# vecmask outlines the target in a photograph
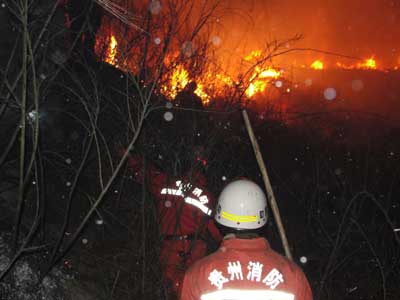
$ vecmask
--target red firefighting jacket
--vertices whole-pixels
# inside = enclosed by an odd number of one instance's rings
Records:
[[[206,181],[203,175],[199,173],[184,176],[177,178],[173,178],[151,166],[146,166],[146,178],[150,192],[157,201],[161,234],[165,236],[181,236],[198,234],[199,238],[205,231],[209,232],[214,240],[218,242],[223,238],[215,225],[214,221],[211,217],[215,203],[214,197],[205,189]],[[143,157],[134,155],[129,157],[128,162],[128,167],[135,171],[134,181],[141,183],[145,174],[143,172]]]
[[[272,250],[267,241],[263,238],[246,239],[233,238],[224,240],[218,251],[194,263],[186,272],[182,288],[181,300],[222,300],[226,299],[233,300],[312,300],[312,293],[306,277],[298,266],[281,255]]]

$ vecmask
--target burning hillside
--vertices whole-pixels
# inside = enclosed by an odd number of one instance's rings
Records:
[[[211,6],[206,0],[202,12],[196,14],[188,6],[183,4],[176,8],[166,7],[162,1],[152,1],[147,4],[131,1],[127,8],[137,12],[137,23],[135,27],[127,26],[111,15],[104,15],[96,38],[95,51],[97,58],[118,68],[138,75],[144,81],[158,80],[161,93],[171,100],[191,81],[195,81],[197,85],[196,94],[206,103],[215,98],[230,95],[251,99],[261,96],[269,88],[275,88],[280,86],[273,84],[279,77],[286,78],[291,76],[290,70],[294,67],[319,70],[334,69],[357,70],[371,70],[384,71],[389,69],[383,67],[374,54],[363,58],[329,55],[321,55],[310,51],[306,59],[302,52],[296,52],[295,46],[296,40],[288,40],[280,43],[275,41],[262,48],[253,43],[246,44],[246,53],[238,48],[228,62],[221,37],[227,35],[214,28],[212,14],[218,12],[217,7]],[[173,21],[170,16],[177,13],[177,19]],[[287,51],[291,53],[287,56],[278,54]],[[217,23],[221,23],[223,19],[216,18]],[[311,63],[307,63],[315,53]],[[398,69],[397,65],[390,69]],[[244,32],[248,29],[243,27]],[[250,48],[254,44],[254,49]]]
[[[261,50],[256,50],[243,57],[242,61],[247,67],[247,74],[235,74],[231,76],[221,70],[217,71],[214,65],[209,64],[200,72],[196,69],[198,65],[188,64],[186,59],[182,62],[182,55],[187,58],[188,54],[187,51],[192,51],[187,45],[179,51],[172,51],[166,55],[162,63],[165,70],[159,79],[161,86],[160,90],[166,97],[172,100],[189,82],[194,81],[198,84],[195,93],[202,99],[204,103],[208,103],[212,97],[222,96],[230,89],[239,88],[243,90],[246,97],[251,98],[257,94],[264,92],[271,80],[278,78],[283,71],[275,68],[270,64],[265,64],[258,60],[263,60]],[[106,18],[98,32],[95,47],[95,53],[99,59],[125,71],[137,72],[140,64],[139,57],[135,52],[140,50],[133,47],[128,54],[126,50],[128,48],[126,39],[117,39],[118,34],[114,33],[118,30],[117,26],[113,27],[111,21]],[[150,47],[157,47],[161,42],[160,38],[155,38]]]
[[[191,81],[197,82],[197,88],[195,92],[202,99],[205,104],[209,102],[212,97],[219,96],[223,96],[227,89],[232,89],[239,86],[244,87],[245,96],[250,99],[265,92],[269,84],[279,77],[284,76],[284,70],[274,67],[271,63],[264,66],[259,65],[258,59],[262,56],[262,50],[254,50],[249,54],[244,56],[242,61],[248,64],[251,74],[246,77],[245,82],[240,78],[241,74],[230,76],[223,72],[215,73],[212,69],[204,71],[197,75],[193,76],[185,63],[176,63],[177,54],[165,58],[164,61],[168,71],[164,73],[160,81],[162,82],[161,91],[168,99],[174,99],[179,92]],[[104,37],[102,31],[99,31],[96,46],[96,53],[101,60],[126,71],[135,71],[136,68],[131,69],[132,63],[120,58],[118,48],[120,44],[114,35]],[[317,59],[310,66],[302,65],[303,68],[308,68],[318,70],[322,70],[327,68],[370,70],[380,70],[374,57],[371,57],[355,64],[349,64],[338,62],[333,65],[328,65],[321,60]],[[119,62],[124,60],[124,65]]]

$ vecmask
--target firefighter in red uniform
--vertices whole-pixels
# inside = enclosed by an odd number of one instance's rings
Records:
[[[219,198],[215,215],[215,219],[228,233],[225,237],[218,251],[198,261],[189,268],[185,276],[182,288],[181,300],[285,300],[312,300],[312,294],[308,281],[300,268],[294,263],[271,249],[266,239],[257,236],[257,230],[266,224],[267,217],[266,212],[266,199],[265,195],[259,186],[248,180],[241,179],[232,182],[224,188]]]
[[[197,260],[207,255],[207,246],[206,241],[210,238],[217,244],[221,241],[222,237],[211,216],[213,212],[210,208],[214,208],[215,202],[213,197],[205,188],[206,183],[204,175],[200,172],[186,175],[178,178],[173,178],[151,166],[147,166],[146,171],[146,178],[149,184],[149,190],[153,197],[156,199],[159,217],[159,228],[162,239],[160,258],[162,266],[163,277],[167,291],[168,299],[173,299],[178,297],[185,272],[190,265]],[[143,157],[133,155],[128,158],[128,167],[135,171],[135,181],[142,183],[143,177]],[[199,164],[204,164],[204,160],[199,160]]]

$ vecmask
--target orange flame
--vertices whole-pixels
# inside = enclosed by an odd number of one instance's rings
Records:
[[[180,91],[182,91],[187,84],[193,79],[197,84],[197,88],[194,93],[199,96],[204,104],[208,104],[212,98],[210,92],[205,88],[208,87],[212,92],[213,96],[219,95],[223,95],[225,90],[233,87],[236,81],[229,76],[219,73],[216,74],[210,70],[207,70],[196,78],[191,78],[191,77],[187,69],[181,64],[171,68],[173,74],[166,74],[166,80],[165,77],[161,89],[162,93],[169,99],[174,99]],[[249,98],[250,98],[257,94],[265,91],[270,80],[277,78],[281,75],[281,72],[271,67],[264,69],[257,66],[254,70],[249,79],[245,94]],[[254,51],[244,59],[252,59],[258,55],[258,51]]]
[[[356,69],[373,70],[377,70],[378,68],[376,61],[374,57],[371,57],[366,59],[362,62],[358,63],[354,65],[346,65],[340,62],[338,62],[336,63],[336,67],[343,69]]]
[[[350,68],[348,67],[346,67],[343,63],[339,62],[336,62],[336,67],[346,69]]]
[[[375,59],[373,58],[375,57],[371,57],[369,58],[364,60],[364,62],[357,64],[357,67],[363,69],[377,69],[377,64]]]
[[[259,74],[259,78],[278,78],[281,74],[280,72],[270,67],[269,68],[263,71]]]
[[[261,57],[261,53],[262,54],[261,50],[252,50],[250,54],[244,57],[244,60],[247,61],[251,61],[260,57]]]
[[[202,83],[198,83],[197,86],[197,88],[194,93],[201,98],[203,103],[206,104],[208,104],[209,103],[211,98],[204,90],[204,85]]]
[[[161,91],[164,96],[171,100],[175,99],[178,93],[183,90],[190,81],[195,80],[197,87],[194,93],[201,98],[203,104],[208,104],[211,99],[210,95],[205,91],[206,84],[203,83],[207,81],[205,81],[200,78],[195,79],[190,77],[189,73],[185,67],[181,64],[178,65],[172,68],[172,73],[165,74],[164,78],[164,82],[161,86]]]
[[[205,70],[199,75],[193,76],[188,68],[185,64],[176,64],[180,54],[179,51],[172,52],[167,55],[164,60],[165,69],[169,70],[162,76],[161,91],[168,99],[173,100],[181,90],[182,91],[189,82],[194,81],[198,84],[195,92],[202,100],[205,105],[213,98],[226,95],[226,92],[230,92],[234,89],[244,89],[244,95],[249,98],[253,98],[258,94],[265,92],[272,80],[282,76],[281,72],[267,65],[268,61],[264,56],[265,53],[261,50],[253,50],[247,55],[243,56],[242,60],[243,66],[248,67],[251,72],[243,72],[245,75],[236,74],[243,70],[234,71],[232,77],[218,71],[214,71],[210,68]],[[104,23],[104,27],[100,33],[96,37],[95,51],[100,59],[120,69],[127,71],[135,72],[135,68],[137,55],[129,56],[129,58],[122,58],[121,53],[124,53],[124,39],[118,40],[115,34],[119,33],[116,27],[111,23]],[[378,65],[373,55],[363,61],[350,65],[338,61],[335,66],[342,69],[378,69]],[[309,67],[316,70],[322,70],[328,68],[322,60],[316,59]],[[292,91],[288,88],[287,92]],[[303,64],[302,67],[307,68]]]
[[[189,82],[189,74],[185,68],[181,65],[178,65],[174,70],[170,78],[168,83],[162,86],[162,91],[165,96],[171,99],[174,99],[180,90],[181,91]]]
[[[250,83],[248,87],[245,92],[246,96],[250,98],[254,96],[255,94],[264,92],[270,79],[277,78],[280,76],[280,72],[270,67],[268,69],[264,70],[260,70],[259,67],[256,67],[254,72],[250,79]]]
[[[324,69],[324,63],[320,60],[315,60],[310,66],[311,68],[316,70],[320,70]]]
[[[111,35],[110,40],[107,51],[105,59],[105,63],[106,62],[112,65],[117,65],[117,59],[116,59],[118,43],[116,37],[113,35]]]

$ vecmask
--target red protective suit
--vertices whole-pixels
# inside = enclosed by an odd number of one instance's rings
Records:
[[[235,300],[264,299],[275,300],[312,300],[312,293],[306,277],[297,265],[271,249],[267,241],[263,238],[241,239],[234,237],[230,239],[225,239],[218,251],[196,262],[186,273],[182,287],[181,300],[222,300],[226,299]]]
[[[164,279],[167,285],[172,289],[171,294],[178,295],[180,290],[184,275],[187,268],[194,262],[207,254],[207,246],[204,240],[201,239],[207,231],[216,242],[220,242],[222,238],[211,216],[215,201],[214,197],[204,188],[206,182],[204,176],[198,173],[180,178],[173,178],[151,166],[146,166],[146,180],[150,192],[157,201],[157,205],[159,217],[159,227],[163,240],[161,246],[160,260],[161,260]],[[143,183],[143,159],[139,156],[131,156],[128,160],[128,167],[135,171],[135,181]]]

